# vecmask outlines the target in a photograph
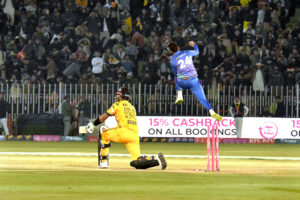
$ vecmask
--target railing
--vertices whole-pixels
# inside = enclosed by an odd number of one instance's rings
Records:
[[[107,110],[114,101],[115,94],[118,88],[123,86],[118,84],[85,85],[73,84],[42,85],[42,84],[33,85],[15,84],[1,84],[0,91],[4,92],[4,99],[10,103],[10,113],[14,121],[19,115],[26,114],[43,113],[47,112],[54,113],[60,113],[59,106],[65,95],[69,95],[71,103],[79,100],[83,95],[90,104],[90,117],[94,118]],[[253,117],[257,117],[261,115],[265,106],[273,107],[275,96],[280,96],[285,105],[285,117],[299,117],[299,89],[298,85],[294,86],[266,87],[264,92],[253,91],[252,87],[241,86],[227,87],[222,87],[218,84],[216,87],[204,86],[204,91],[208,100],[216,111],[224,116],[229,116],[228,110],[233,102],[233,97],[237,95],[241,98],[241,102],[245,103],[249,108],[249,112],[248,116]],[[174,86],[172,84],[158,85],[145,85],[140,84],[136,85],[125,85],[130,89],[132,98],[132,103],[136,108],[138,115],[153,115],[176,116],[207,116],[209,115],[203,106],[199,104],[197,100],[188,89],[183,91],[184,101],[181,105],[174,105],[176,93]]]

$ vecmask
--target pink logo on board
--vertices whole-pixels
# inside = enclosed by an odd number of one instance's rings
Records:
[[[278,133],[278,128],[276,124],[272,122],[264,122],[259,128],[260,134],[263,138],[268,139],[272,139],[276,137]]]

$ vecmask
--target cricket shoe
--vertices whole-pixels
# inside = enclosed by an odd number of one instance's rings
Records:
[[[108,161],[103,161],[102,163],[101,161],[99,168],[103,169],[107,169],[108,167]]]
[[[176,99],[175,104],[181,104],[183,101],[183,97],[178,95]]]
[[[161,170],[165,170],[167,166],[167,163],[165,159],[163,154],[162,153],[158,153],[157,158],[157,159],[159,163],[160,168]]]
[[[220,122],[222,119],[222,117],[216,113],[215,113],[211,115],[213,116],[212,117],[216,119],[216,120]]]

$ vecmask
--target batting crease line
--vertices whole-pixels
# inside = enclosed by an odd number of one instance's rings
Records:
[[[46,152],[0,152],[0,155],[35,155],[54,156],[97,156],[97,153],[74,153],[60,152],[56,153]],[[226,159],[249,159],[268,160],[285,160],[300,161],[300,157],[275,157],[255,156],[219,156],[219,158]],[[172,158],[207,158],[207,156],[197,155],[165,155],[165,157]],[[130,154],[110,154],[110,156],[117,157],[130,157]]]

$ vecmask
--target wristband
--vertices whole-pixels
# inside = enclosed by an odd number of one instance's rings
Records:
[[[100,121],[98,117],[93,123],[95,127],[96,126],[102,123]]]

